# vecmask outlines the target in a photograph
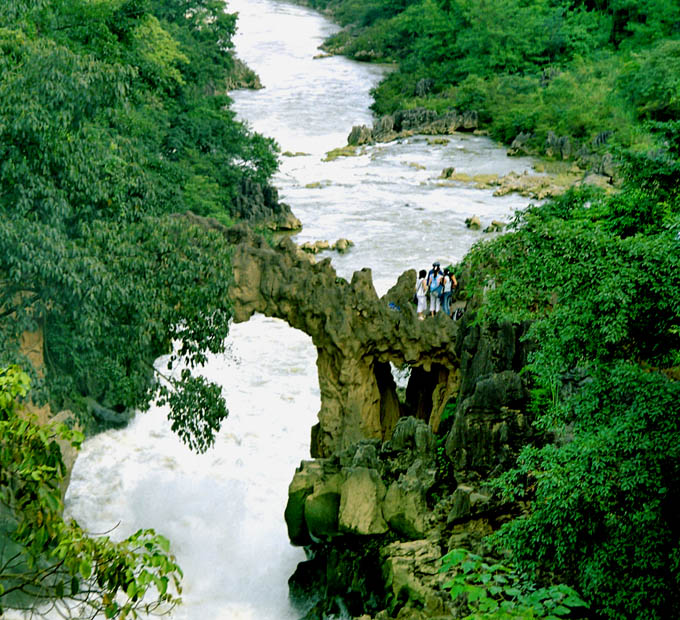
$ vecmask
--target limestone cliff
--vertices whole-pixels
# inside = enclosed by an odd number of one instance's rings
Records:
[[[237,322],[246,320],[256,312],[282,319],[311,336],[318,353],[318,372],[321,395],[319,422],[312,432],[312,456],[328,456],[361,439],[388,439],[398,419],[405,415],[413,415],[428,422],[436,428],[445,404],[458,391],[460,362],[457,353],[458,324],[443,316],[425,321],[418,321],[411,299],[416,279],[415,270],[407,271],[383,298],[378,297],[373,286],[370,268],[356,272],[350,282],[338,277],[327,259],[316,263],[288,240],[284,240],[274,249],[260,239],[242,236],[236,247],[233,258],[234,284],[230,292],[234,305],[234,317]],[[412,370],[405,403],[400,403],[389,362],[398,367],[409,366]]]
[[[234,216],[253,225],[263,225],[272,230],[297,230],[301,229],[301,223],[293,214],[289,206],[279,201],[278,191],[274,186],[243,178],[235,199],[234,210]]]

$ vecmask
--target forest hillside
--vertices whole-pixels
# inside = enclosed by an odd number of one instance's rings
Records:
[[[440,111],[450,109],[477,111],[481,125],[496,139],[509,145],[520,135],[523,148],[543,153],[552,145],[545,143],[550,133],[569,140],[568,156],[578,157],[616,145],[645,150],[655,143],[644,121],[675,119],[680,111],[680,5],[672,0],[615,1],[549,0],[500,0],[493,2],[467,0],[305,0],[311,7],[327,10],[344,28],[324,43],[325,49],[361,60],[396,63],[396,69],[374,90],[374,111],[380,115],[418,106]]]

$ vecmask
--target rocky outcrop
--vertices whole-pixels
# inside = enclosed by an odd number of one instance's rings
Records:
[[[611,131],[603,131],[597,134],[589,141],[580,142],[573,137],[565,135],[559,136],[553,131],[548,131],[544,141],[539,141],[534,134],[527,132],[521,132],[515,137],[507,151],[508,156],[517,156],[530,155],[558,160],[567,160],[574,161],[580,170],[582,179],[581,183],[598,185],[610,191],[617,175],[617,167],[614,163],[614,159],[611,153],[606,151],[608,141],[613,135]],[[544,197],[558,195],[553,192],[546,192]],[[604,178],[608,184],[602,183]]]
[[[593,175],[584,175],[583,170],[573,165],[569,170],[555,174],[532,174],[511,172],[502,176],[487,174],[472,175],[465,173],[456,172],[454,168],[448,167],[443,170],[440,176],[442,180],[475,185],[477,189],[494,189],[493,196],[502,196],[513,193],[539,200],[543,200],[560,195],[575,185],[599,183]],[[539,170],[541,166],[537,165],[535,169]]]
[[[377,120],[371,128],[364,125],[353,127],[348,137],[349,146],[355,146],[380,142],[388,142],[393,140],[418,134],[433,135],[452,134],[458,131],[472,131],[478,129],[478,117],[476,111],[468,111],[460,113],[453,109],[440,113],[426,108],[417,108],[406,110],[401,110],[392,115],[386,115]]]
[[[530,420],[526,412],[527,390],[521,373],[532,345],[524,341],[527,324],[477,325],[473,299],[459,322],[442,316],[419,322],[411,301],[416,272],[407,270],[384,297],[377,297],[368,268],[355,273],[350,282],[338,277],[328,260],[317,262],[286,238],[273,247],[241,226],[225,231],[234,245],[232,297],[235,321],[245,321],[255,312],[278,317],[310,335],[317,349],[321,407],[311,441],[312,460],[302,461],[291,483],[285,517],[291,542],[305,548],[308,556],[291,579],[291,595],[306,620],[318,620],[337,614],[380,619],[450,616],[455,612],[438,570],[440,557],[455,546],[484,552],[483,537],[509,517],[509,512],[485,486],[484,479],[509,467],[521,446],[532,438]],[[389,364],[411,368],[409,382],[400,401]]]
[[[235,280],[229,294],[234,302],[234,321],[245,321],[256,312],[280,318],[311,336],[318,353],[317,365],[321,395],[319,422],[312,431],[312,456],[328,456],[361,439],[388,439],[398,419],[405,415],[413,414],[435,425],[446,403],[457,391],[459,363],[456,352],[458,324],[442,315],[426,321],[418,321],[411,301],[416,279],[415,270],[408,270],[382,299],[378,297],[373,286],[370,268],[356,272],[350,282],[338,277],[328,259],[315,263],[289,240],[284,238],[276,247],[271,247],[261,239],[252,238],[237,239],[232,265]],[[401,368],[411,367],[411,382],[420,386],[417,390],[406,388],[406,402],[400,402],[389,363]],[[235,228],[230,234],[238,235]]]
[[[363,439],[388,441],[398,420],[409,415],[426,422],[434,432],[439,431],[444,408],[456,398],[455,425],[446,443],[448,456],[458,469],[486,472],[505,464],[527,430],[527,422],[521,413],[528,394],[518,373],[525,364],[529,345],[521,341],[527,326],[509,324],[481,327],[474,323],[474,312],[468,311],[459,322],[442,315],[419,322],[411,300],[416,278],[415,270],[405,272],[383,298],[378,297],[373,286],[370,268],[356,272],[350,282],[338,277],[327,258],[317,263],[287,238],[273,247],[241,226],[228,231],[235,246],[232,265],[234,281],[229,293],[234,303],[234,321],[246,321],[256,312],[286,320],[290,325],[310,335],[318,353],[317,364],[321,398],[318,424],[312,429],[311,454],[315,457],[328,457]],[[390,365],[411,370],[403,399],[399,398]]]
[[[227,91],[238,89],[249,89],[258,90],[264,88],[258,75],[241,60],[232,54],[231,56],[233,64],[225,85]]]
[[[291,482],[285,516],[291,541],[306,548],[309,559],[300,565],[289,581],[292,599],[306,620],[326,618],[343,610],[355,618],[367,614],[377,618],[408,617],[419,612],[426,618],[455,616],[453,602],[443,586],[448,578],[438,572],[442,557],[450,548],[463,546],[479,551],[483,549],[482,539],[505,517],[503,507],[483,486],[460,484],[438,454],[436,437],[429,426],[422,421],[409,417],[400,419],[390,440],[384,442],[363,440],[331,457],[302,463]]]
[[[468,313],[461,322],[460,374],[461,380],[452,427],[446,439],[446,453],[460,479],[479,479],[508,468],[519,450],[531,437],[531,427],[525,411],[528,397],[528,393],[519,371],[525,366],[532,344],[523,340],[529,324],[504,323],[500,325],[480,326],[471,321]]]
[[[243,179],[235,200],[234,216],[247,222],[257,224],[264,224],[272,230],[299,230],[302,226],[300,220],[295,217],[287,204],[279,202],[278,190],[273,186],[256,182],[248,179]]]
[[[332,243],[326,240],[321,240],[313,242],[305,242],[300,247],[302,251],[312,254],[317,254],[323,251],[336,251],[341,254],[347,252],[355,244],[352,241],[344,238],[339,238],[336,242]]]
[[[431,517],[430,493],[441,480],[437,470],[435,437],[426,423],[411,417],[399,419],[392,438],[386,442],[362,440],[330,458],[303,462],[292,480],[285,515],[291,542],[306,546],[310,559],[300,565],[290,581],[292,598],[307,618],[321,618],[333,613],[338,602],[352,614],[375,613],[388,607],[392,610],[408,601],[444,611],[447,597],[440,587],[442,579],[437,570],[442,551],[442,534]]]
[[[399,418],[389,441],[361,440],[328,457],[302,463],[291,482],[285,516],[291,542],[305,547],[308,557],[290,579],[291,595],[305,620],[321,620],[341,612],[362,620],[458,618],[456,605],[443,586],[446,579],[438,572],[442,556],[450,550],[461,547],[483,554],[488,552],[483,538],[518,513],[519,507],[504,505],[485,484],[485,480],[510,466],[522,445],[533,439],[526,409],[527,391],[519,371],[525,364],[532,345],[523,341],[528,325],[507,324],[480,327],[475,322],[472,309],[461,320],[456,354],[461,366],[458,394],[437,436],[430,425],[413,417]]]

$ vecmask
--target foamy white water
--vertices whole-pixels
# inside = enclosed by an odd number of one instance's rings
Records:
[[[67,511],[92,532],[105,532],[116,526],[114,537],[123,537],[143,527],[152,527],[169,538],[185,574],[184,605],[171,616],[178,620],[290,620],[296,617],[287,600],[287,580],[304,553],[289,545],[283,515],[289,483],[300,460],[308,457],[310,430],[320,406],[315,351],[310,338],[278,320],[255,316],[248,323],[232,326],[226,355],[211,358],[203,374],[222,385],[230,412],[214,448],[204,455],[193,454],[172,434],[162,407],[137,415],[128,428],[103,434],[87,441],[76,464],[67,496]],[[527,200],[515,197],[494,198],[490,191],[459,185],[441,186],[438,176],[444,167],[454,166],[460,172],[521,172],[531,165],[530,159],[510,159],[488,139],[470,135],[452,136],[446,146],[431,146],[423,136],[368,148],[363,156],[323,162],[324,152],[344,144],[352,124],[371,124],[369,89],[378,82],[385,69],[337,57],[314,59],[319,43],[337,27],[310,10],[274,0],[231,0],[228,9],[240,13],[237,53],[261,75],[265,90],[234,92],[234,107],[256,130],[276,138],[284,150],[308,152],[302,157],[284,158],[276,182],[283,198],[305,225],[297,240],[351,238],[357,245],[346,255],[331,258],[341,276],[350,277],[354,270],[371,265],[379,292],[384,292],[406,268],[427,268],[433,259],[456,262],[482,234],[465,229],[464,218],[477,214],[482,220],[505,219]],[[321,181],[322,188],[306,186]]]
[[[104,532],[119,524],[112,535],[123,538],[141,527],[153,527],[169,538],[185,574],[184,605],[173,613],[173,619],[285,619],[294,617],[287,604],[287,578],[304,555],[289,544],[282,516],[293,470],[309,450],[309,428],[314,424],[319,405],[314,349],[309,338],[278,320],[257,316],[248,323],[232,326],[228,354],[212,358],[202,374],[223,385],[230,415],[211,450],[202,456],[192,453],[171,433],[164,408],[156,408],[137,416],[126,430],[110,431],[87,441],[75,467],[67,499],[68,509],[90,532]]]

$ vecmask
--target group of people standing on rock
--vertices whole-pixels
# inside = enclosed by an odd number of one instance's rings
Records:
[[[417,304],[417,312],[419,320],[424,320],[427,309],[427,297],[429,294],[430,304],[430,316],[435,316],[441,309],[448,317],[453,318],[453,312],[451,308],[451,300],[453,291],[458,285],[455,275],[447,268],[442,271],[439,262],[434,261],[432,268],[426,275],[426,270],[420,270],[415,289]]]

